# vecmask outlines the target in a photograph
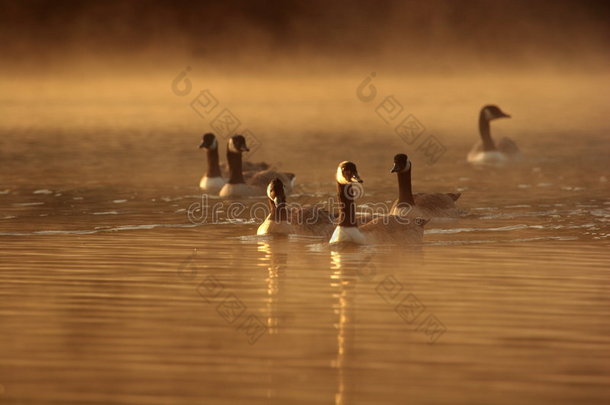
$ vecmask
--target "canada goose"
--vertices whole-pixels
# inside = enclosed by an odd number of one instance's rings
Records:
[[[420,217],[426,218],[441,217],[447,218],[460,216],[455,203],[461,195],[461,193],[422,193],[412,194],[411,174],[412,164],[407,155],[403,154],[397,154],[394,158],[394,165],[390,173],[397,173],[398,184],[399,188],[399,197],[394,203],[389,214],[413,217],[411,218]]]
[[[242,169],[242,153],[249,150],[246,144],[245,138],[241,135],[234,135],[229,140],[227,150],[227,159],[230,171],[229,181],[221,188],[219,195],[222,197],[235,197],[264,196],[266,192],[266,188],[270,181],[276,177],[281,178],[286,186],[288,194],[290,193],[295,176],[291,173],[277,172],[269,169],[255,173],[246,183]]]
[[[207,133],[203,135],[202,142],[199,147],[207,149],[208,170],[203,176],[200,181],[200,189],[210,194],[217,194],[225,183],[226,185],[226,180],[229,176],[229,169],[226,163],[219,163],[218,142],[215,135],[211,133]],[[247,181],[258,172],[266,170],[270,168],[269,164],[262,162],[251,162],[246,161],[242,162],[244,177]]]
[[[269,164],[265,162],[258,162],[242,161],[242,168],[245,180],[247,180],[252,177],[255,173],[266,170],[271,168]],[[229,177],[230,172],[228,164],[224,162],[220,164],[220,169],[223,177]]]
[[[522,157],[520,150],[514,142],[508,138],[503,138],[496,144],[491,137],[490,132],[490,121],[501,118],[510,118],[511,116],[503,112],[496,105],[486,105],[481,109],[479,119],[479,128],[481,141],[474,145],[467,157],[468,162],[475,165],[494,166],[499,167],[503,166],[510,161],[520,160]]]
[[[207,149],[207,171],[201,179],[199,185],[200,189],[210,194],[217,194],[227,181],[221,176],[219,164],[218,143],[214,134],[210,133],[205,133],[202,138],[202,142],[198,147]]]
[[[275,177],[269,184],[267,188],[267,195],[270,209],[270,213],[265,220],[259,227],[257,231],[257,235],[276,234],[290,234],[314,236],[330,237],[334,229],[334,216],[326,210],[315,206],[309,207],[287,207],[286,202],[286,198],[285,187],[281,179]]]
[[[423,235],[423,226],[427,221],[418,219],[414,221],[394,215],[382,216],[374,219],[359,227],[355,213],[355,198],[359,193],[358,188],[363,181],[358,174],[356,166],[353,162],[345,161],[339,164],[336,174],[337,187],[340,204],[340,213],[339,222],[333,233],[329,242],[331,244],[348,243],[363,244],[386,243],[418,243],[422,241]]]
[[[291,233],[291,227],[288,220],[288,211],[286,205],[286,198],[283,184],[280,179],[274,178],[269,184],[267,188],[267,195],[269,203],[270,212],[266,219],[257,229],[257,235],[282,234],[286,235]]]

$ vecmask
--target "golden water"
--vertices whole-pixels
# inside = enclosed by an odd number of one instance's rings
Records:
[[[188,207],[202,200],[197,188],[205,157],[195,146],[210,124],[190,110],[189,100],[170,93],[172,74],[148,88],[105,90],[107,83],[33,83],[21,91],[3,91],[0,184],[0,403],[190,404],[195,403],[478,404],[605,403],[610,400],[610,323],[609,244],[610,227],[608,109],[597,92],[608,79],[490,79],[472,91],[473,78],[428,80],[416,86],[407,78],[390,78],[378,85],[380,97],[393,93],[446,147],[445,154],[431,166],[415,145],[406,145],[375,113],[376,101],[368,105],[355,98],[355,88],[369,72],[349,78],[319,78],[288,86],[284,79],[193,81],[194,90],[208,88],[254,132],[262,145],[252,159],[264,159],[299,175],[293,202],[318,203],[334,196],[333,172],[338,161],[349,159],[357,163],[367,189],[361,203],[391,201],[396,193],[395,177],[389,174],[394,153],[405,152],[412,156],[415,191],[461,191],[460,207],[465,211],[461,219],[427,225],[424,245],[405,248],[378,246],[331,251],[323,239],[307,238],[268,239],[255,236],[257,224],[245,214],[233,219],[222,216],[214,223],[192,223],[187,216]],[[514,118],[492,123],[492,135],[513,137],[529,159],[522,165],[502,171],[474,170],[463,161],[476,136],[476,116],[481,104],[494,101]],[[3,83],[3,90],[15,90],[14,84]],[[246,200],[247,208],[263,200]]]

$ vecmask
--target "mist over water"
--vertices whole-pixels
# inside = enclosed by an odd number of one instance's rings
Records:
[[[113,0],[100,5],[93,2],[48,2],[30,1],[18,3],[4,1],[1,34],[5,39],[3,65],[35,73],[43,70],[66,71],[72,65],[103,70],[130,67],[146,71],[170,67],[180,59],[228,70],[245,71],[274,70],[279,67],[293,68],[294,64],[308,71],[326,66],[358,67],[368,64],[387,64],[399,71],[412,70],[452,73],[458,68],[543,66],[553,68],[605,70],[608,66],[607,48],[609,7],[606,2],[558,0],[552,3],[502,0],[492,2],[477,0],[458,2],[439,0],[425,2],[388,0],[379,2],[323,1],[294,2],[268,1],[264,5],[243,1],[193,3],[189,1],[174,2],[170,5],[153,1],[128,4]]]
[[[609,124],[608,7],[605,2],[499,1],[358,2],[173,3],[149,2],[1,2],[0,25],[3,56],[0,66],[0,397],[2,403],[106,403],[129,404],[254,403],[539,404],[606,403],[610,399],[608,357],[610,198]],[[407,153],[413,164],[413,192],[460,192],[460,218],[426,224],[423,244],[406,247],[382,245],[335,250],[319,237],[258,238],[252,208],[267,203],[263,197],[239,201],[245,210],[231,213],[229,200],[203,196],[197,186],[207,164],[198,146],[203,133],[214,130],[213,119],[226,108],[239,122],[238,132],[250,130],[251,150],[244,158],[298,174],[291,203],[320,205],[336,196],[335,171],[339,161],[354,160],[365,185],[359,208],[392,202],[397,196],[396,176],[390,173],[395,153]],[[492,138],[510,137],[520,146],[526,161],[502,170],[477,170],[466,163],[466,154],[479,138],[478,114],[484,104],[496,104],[512,117],[491,123]],[[421,137],[409,143],[395,129],[409,115],[424,127]],[[219,103],[211,113],[198,114],[191,105],[204,90]],[[215,219],[188,216],[193,207],[221,207]],[[444,152],[432,160],[420,145],[432,136]],[[227,297],[237,297],[243,311],[231,312],[221,305]],[[219,135],[221,161],[225,161],[225,138]],[[383,107],[390,99],[395,108],[389,116]]]

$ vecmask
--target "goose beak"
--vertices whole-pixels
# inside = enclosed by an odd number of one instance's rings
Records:
[[[502,112],[501,118],[511,118],[511,115],[507,114]]]
[[[243,152],[248,152],[249,150],[250,149],[246,146],[244,145],[240,147],[240,151]]]
[[[398,165],[398,164],[395,163],[392,169],[391,168],[391,173],[396,173],[400,171],[400,169]]]
[[[201,141],[203,142],[199,145],[199,148],[204,148],[209,146],[205,141]]]
[[[358,174],[359,173],[354,173],[351,178],[351,181],[354,182],[363,183],[363,181]]]

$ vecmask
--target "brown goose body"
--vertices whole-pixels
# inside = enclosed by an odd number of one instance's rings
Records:
[[[290,222],[294,234],[310,236],[320,236],[326,239],[330,238],[335,227],[335,218],[328,210],[313,206],[311,207],[292,207],[289,211]]]
[[[415,218],[454,218],[458,217],[460,212],[455,203],[462,194],[461,193],[420,193],[413,194],[414,203],[413,205],[395,200],[390,211],[390,215],[400,215]]]
[[[286,181],[287,194],[291,193],[295,175],[291,173],[283,173],[274,171],[269,169],[255,173],[250,178],[246,180],[243,170],[242,153],[249,150],[244,137],[240,135],[236,135],[230,138],[227,149],[227,159],[230,173],[228,182],[222,188],[218,194],[222,197],[229,197],[236,198],[254,196],[264,196],[266,192],[266,188],[270,181],[275,178],[280,178]]]
[[[391,171],[397,173],[399,189],[399,198],[394,202],[390,211],[390,215],[397,215],[412,218],[453,218],[458,217],[460,213],[456,203],[462,193],[412,193],[411,174],[412,165],[408,158],[405,154],[399,154],[394,157],[394,167]]]
[[[318,236],[328,238],[332,234],[334,227],[334,218],[328,211],[315,206],[307,207],[288,207],[286,201],[286,197],[285,186],[280,178],[274,178],[269,183],[267,189],[267,195],[270,209],[270,213],[265,220],[259,227],[257,233],[258,235],[281,234],[287,234],[311,236]]]
[[[268,163],[264,162],[257,162],[243,161],[242,164],[243,175],[246,180],[250,178],[255,174],[262,171],[267,170],[272,168]],[[223,177],[228,178],[230,175],[229,164],[222,162],[219,167]]]
[[[261,171],[252,174],[250,178],[246,180],[246,183],[250,185],[261,189],[264,191],[269,183],[275,178],[280,179],[283,183],[286,190],[287,195],[291,194],[295,177],[293,173],[275,171],[275,170],[268,169]]]

